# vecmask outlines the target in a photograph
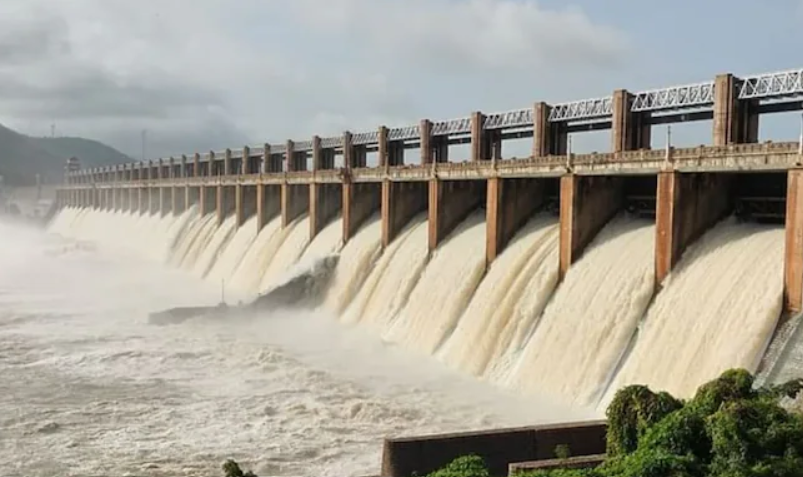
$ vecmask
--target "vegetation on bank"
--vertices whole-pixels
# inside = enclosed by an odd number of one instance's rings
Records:
[[[36,184],[36,175],[39,174],[43,184],[60,184],[63,180],[65,162],[70,157],[78,157],[82,167],[93,167],[117,164],[132,161],[129,157],[114,148],[94,140],[71,137],[37,137],[27,136],[0,125],[0,173],[6,186],[30,186]]]
[[[628,386],[619,391],[608,408],[607,455],[604,463],[592,469],[563,469],[524,471],[517,473],[520,477],[803,477],[803,415],[783,409],[780,402],[783,397],[794,398],[803,388],[803,380],[794,380],[782,385],[753,389],[754,377],[744,369],[727,370],[718,378],[700,387],[694,397],[687,401],[677,399],[667,393],[655,393],[644,386]],[[482,459],[477,456],[463,456],[427,477],[490,477]],[[571,449],[561,449],[558,458],[568,457]]]

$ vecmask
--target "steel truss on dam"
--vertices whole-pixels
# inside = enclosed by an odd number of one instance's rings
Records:
[[[195,204],[203,214],[215,212],[219,222],[235,213],[238,227],[255,214],[259,230],[272,218],[281,216],[283,225],[308,214],[311,238],[339,214],[343,220],[343,240],[348,241],[371,214],[382,213],[382,244],[386,247],[415,214],[428,212],[429,248],[434,250],[469,213],[484,206],[487,220],[486,261],[491,264],[522,225],[539,210],[554,211],[560,219],[560,274],[561,278],[607,221],[623,209],[656,221],[655,263],[656,280],[659,285],[678,261],[685,248],[726,215],[734,214],[746,220],[775,221],[786,226],[785,301],[788,311],[802,311],[803,307],[803,142],[758,144],[759,115],[803,109],[803,69],[742,77],[722,73],[712,81],[633,93],[618,89],[609,96],[554,104],[537,102],[531,108],[492,114],[476,112],[467,117],[443,121],[422,120],[418,125],[390,128],[383,126],[374,131],[241,148],[84,170],[76,159],[67,163],[66,183],[58,192],[59,205],[176,214]],[[651,149],[652,125],[713,119],[713,145],[684,149]],[[571,154],[568,138],[571,132],[611,129],[611,153]],[[525,158],[502,158],[502,142],[507,139],[532,137],[532,154]],[[449,145],[469,144],[467,162],[449,162]],[[420,149],[420,165],[405,164],[405,150]],[[368,167],[368,153],[377,153],[378,167]],[[338,157],[344,166],[335,167]]]

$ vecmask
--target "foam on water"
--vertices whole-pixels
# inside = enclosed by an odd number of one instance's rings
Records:
[[[3,424],[4,438],[18,445],[0,447],[0,463],[7,472],[35,476],[66,475],[218,475],[221,462],[231,456],[262,475],[338,476],[375,474],[379,469],[382,437],[531,423],[585,417],[544,401],[523,400],[452,373],[393,348],[325,316],[296,313],[238,321],[192,320],[175,326],[148,326],[147,312],[185,303],[213,303],[219,298],[218,284],[202,280],[188,270],[161,267],[150,261],[110,252],[101,242],[120,242],[132,229],[107,230],[97,249],[69,246],[74,243],[32,232],[6,229],[0,224],[0,349],[0,415],[14,416]],[[64,216],[54,221],[53,228],[70,228],[81,241],[82,226]]]
[[[234,276],[235,272],[239,267],[244,257],[251,247],[257,236],[257,217],[254,216],[239,227],[230,241],[227,243],[207,275],[207,279],[217,282],[230,280]]]
[[[425,266],[428,254],[428,230],[425,213],[415,217],[384,252],[355,298],[343,316],[343,321],[351,323],[359,322],[374,329],[379,333],[383,332],[406,302],[410,294]]]
[[[698,386],[715,377],[728,368],[742,367],[754,373],[782,311],[784,231],[782,227],[739,223],[729,218],[711,230],[689,248],[668,278],[643,321],[635,345],[602,404],[611,400],[611,394],[624,385],[638,383],[682,397],[690,397]]]
[[[342,219],[338,216],[328,224],[318,233],[304,250],[298,261],[301,262],[311,263],[319,259],[330,255],[339,252],[342,247],[342,236],[343,224]]]
[[[546,308],[524,350],[504,383],[525,392],[549,392],[575,405],[588,406],[597,402],[636,328],[638,321],[651,300],[654,284],[654,225],[620,216],[614,219],[601,231],[582,256],[569,270],[550,303]]]
[[[244,293],[257,294],[264,272],[270,263],[291,229],[283,229],[281,226],[282,216],[277,216],[265,225],[256,238],[251,247],[245,254],[240,264],[233,273],[229,286]]]
[[[269,263],[265,269],[261,271],[262,275],[260,279],[258,291],[263,291],[269,289],[273,286],[281,281],[283,273],[289,269],[302,255],[309,242],[309,229],[310,231],[309,219],[306,215],[297,219],[287,227],[287,234],[273,255]]]
[[[220,225],[215,227],[214,231],[209,239],[205,244],[203,249],[197,259],[192,265],[192,269],[195,274],[204,278],[217,260],[228,242],[232,237],[236,228],[236,215],[231,215],[223,221]]]
[[[341,251],[337,269],[326,295],[324,306],[332,313],[340,316],[362,286],[371,269],[381,252],[381,218],[378,214],[366,219],[366,223],[362,226]]]
[[[556,282],[558,265],[557,261],[558,227],[556,219],[552,217],[539,217],[526,224],[499,257],[495,260],[471,299],[470,303],[462,315],[453,334],[439,353],[439,358],[457,369],[479,376],[484,373],[489,363],[501,354],[500,337],[520,320],[518,306],[525,291],[530,296],[539,296],[544,306]],[[528,289],[527,285],[533,280],[546,285],[546,289],[538,292]],[[525,307],[526,313],[534,313],[530,307]],[[535,279],[536,274],[539,278],[546,276],[554,279]]]
[[[377,472],[380,437],[390,434],[440,431],[507,423],[521,425],[541,419],[562,420],[598,416],[607,400],[622,384],[643,383],[684,396],[728,366],[756,368],[781,311],[784,231],[775,227],[723,222],[690,247],[646,314],[654,293],[654,224],[620,215],[601,230],[557,288],[559,232],[556,217],[538,214],[515,237],[486,273],[484,213],[472,213],[430,255],[426,214],[415,217],[385,249],[381,248],[381,218],[372,216],[344,246],[341,242],[342,219],[336,217],[309,242],[310,220],[304,215],[283,228],[278,216],[257,233],[255,218],[237,229],[231,217],[219,228],[215,213],[201,217],[193,206],[179,217],[67,208],[54,217],[50,231],[77,241],[48,243],[46,264],[54,270],[38,282],[32,269],[39,244],[19,242],[32,249],[19,255],[0,247],[0,268],[20,271],[29,281],[5,283],[0,273],[0,346],[31,367],[0,368],[1,382],[32,382],[30,397],[25,387],[0,388],[0,405],[25,402],[24,418],[9,431],[35,445],[53,445],[53,435],[36,431],[39,419],[67,401],[96,406],[99,411],[58,415],[57,429],[64,429],[60,456],[80,469],[85,448],[96,446],[122,470],[151,459],[172,473],[216,470],[223,455],[254,459],[259,475],[351,475]],[[321,308],[314,313],[271,311],[251,322],[192,320],[181,325],[156,328],[143,325],[146,312],[177,305],[217,303],[221,281],[237,295],[255,296],[331,253],[341,255]],[[114,428],[103,419],[113,402],[121,410]],[[518,401],[499,387],[527,396],[526,412],[519,412]],[[53,403],[40,406],[31,396],[52,395]],[[544,393],[574,407],[570,411],[543,398]],[[25,455],[46,466],[35,451]]]
[[[473,213],[456,228],[450,236],[433,254],[422,275],[412,292],[405,306],[384,335],[385,339],[402,344],[406,347],[430,354],[435,351],[453,330],[470,297],[478,285],[484,273],[485,263],[484,245],[485,235],[484,210]]]
[[[198,226],[196,230],[189,231],[192,235],[188,237],[188,242],[186,252],[181,258],[179,263],[180,267],[186,270],[192,270],[216,232],[217,228],[217,217],[215,213],[211,213],[197,218]]]

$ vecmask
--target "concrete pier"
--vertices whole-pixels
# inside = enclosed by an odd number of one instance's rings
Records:
[[[716,174],[682,173],[675,171],[666,171],[658,173],[656,211],[655,276],[656,285],[660,285],[679,260],[686,247],[698,238],[732,210],[731,193],[732,176],[725,174]]]
[[[438,179],[430,179],[429,184],[429,197],[428,204],[429,208],[428,221],[429,230],[428,241],[430,251],[435,250],[457,226],[473,211],[485,203],[486,181],[445,181]]]
[[[622,207],[624,195],[623,187],[624,183],[621,177],[564,175],[560,180],[560,234],[559,257],[559,276],[562,281],[569,268],[581,255],[584,249],[593,239],[596,235]]]
[[[548,119],[551,112],[551,107],[543,102],[537,102],[533,108],[533,119],[534,127],[532,156],[537,157],[560,155],[566,155],[568,146],[568,134],[566,124],[558,122],[550,122]]]
[[[785,222],[785,256],[784,279],[785,291],[784,296],[786,309],[791,312],[798,312],[803,311],[803,170],[796,168],[788,171]]]
[[[381,202],[382,222],[382,247],[387,247],[414,216],[427,210],[429,197],[428,184],[424,182],[394,182],[385,180],[382,184]]]
[[[257,225],[258,231],[261,231],[270,220],[282,213],[282,189],[278,186],[273,186],[258,184],[256,186],[256,203]]]
[[[354,183],[346,180],[343,184],[342,196],[343,240],[346,244],[370,216],[380,211],[382,200],[382,188],[381,184],[373,183]]]
[[[281,204],[282,226],[286,227],[296,219],[309,211],[309,203],[310,195],[308,185],[284,184],[281,187]]]
[[[618,152],[651,148],[651,128],[649,112],[632,112],[632,105],[635,97],[626,90],[615,90],[612,99],[612,152]]]
[[[343,186],[340,184],[323,183],[319,184],[314,183],[309,185],[309,211],[310,239],[312,239],[333,219],[341,212],[343,203]]]
[[[486,228],[486,264],[490,265],[507,245],[518,230],[533,216],[536,211],[544,205],[547,195],[547,188],[549,179],[510,179],[490,178],[487,183]]]
[[[745,81],[735,77],[731,74],[721,74],[716,77],[714,87],[715,92],[713,118],[713,145],[718,146],[724,146],[729,144],[746,143],[754,143],[758,141],[759,120],[758,101],[754,99],[739,99],[739,90]]]
[[[218,185],[216,195],[217,202],[216,203],[216,214],[218,225],[222,224],[235,210],[236,202],[235,193],[238,185],[232,186],[228,186]]]

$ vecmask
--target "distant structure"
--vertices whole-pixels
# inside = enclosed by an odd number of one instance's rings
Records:
[[[80,170],[80,163],[79,159],[73,156],[69,158],[66,162],[65,167],[65,181],[66,183],[71,174],[76,172]],[[37,174],[37,183],[39,176]]]

